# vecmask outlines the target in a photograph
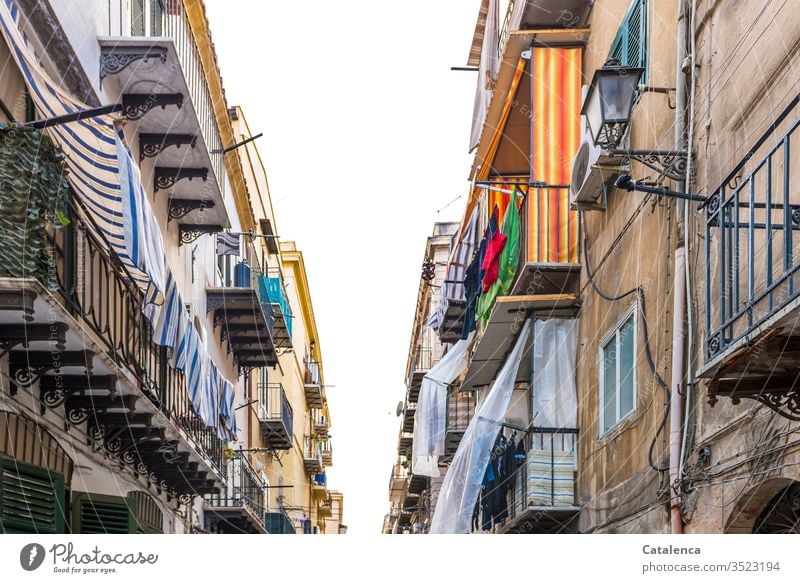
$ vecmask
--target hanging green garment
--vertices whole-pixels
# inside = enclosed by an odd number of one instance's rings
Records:
[[[484,325],[489,317],[497,297],[505,295],[509,292],[513,283],[519,261],[520,243],[520,232],[519,213],[516,203],[517,190],[515,188],[515,195],[509,205],[502,224],[501,231],[507,238],[499,259],[499,273],[498,278],[488,291],[480,296],[477,303],[476,316],[483,319]]]

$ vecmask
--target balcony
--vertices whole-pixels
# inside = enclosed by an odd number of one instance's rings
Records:
[[[797,331],[800,320],[800,288],[797,271],[800,267],[800,247],[797,243],[800,229],[800,193],[793,187],[791,171],[799,163],[797,149],[789,146],[800,123],[795,120],[799,105],[796,98],[756,142],[705,203],[705,364],[699,375],[708,379],[708,400],[713,406],[720,397],[730,398],[735,406],[745,399],[757,401],[790,420],[800,421],[800,393],[796,387],[800,366],[800,335]]]
[[[304,361],[305,367],[304,389],[307,404],[309,408],[322,408],[324,400],[324,394],[321,376],[321,364],[312,357],[306,357]]]
[[[332,445],[330,439],[327,439],[322,441],[320,445],[322,458],[322,462],[325,467],[332,467]]]
[[[411,367],[411,378],[409,382],[408,397],[409,403],[416,403],[418,398],[422,380],[427,372],[434,366],[434,357],[433,348],[429,346],[418,346],[413,353],[413,359]]]
[[[215,287],[207,288],[207,310],[213,313],[215,327],[219,326],[236,363],[241,367],[254,368],[277,365],[277,355],[273,338],[273,317],[271,305],[262,301],[258,291],[260,274],[257,268],[250,267],[256,263],[231,256],[219,256],[219,264],[226,268],[216,276]]]
[[[390,477],[389,490],[390,488],[390,501],[397,501],[404,491],[408,475],[408,471],[405,466],[398,462],[393,468]]]
[[[17,128],[10,132],[0,131],[0,183],[6,184],[5,167],[31,187],[24,192],[5,188],[1,211],[9,225],[22,226],[34,212],[40,219],[23,230],[7,227],[0,238],[0,333],[9,362],[9,393],[59,415],[67,426],[84,430],[86,441],[109,456],[110,462],[145,476],[171,495],[184,500],[196,494],[209,494],[223,487],[227,469],[221,439],[198,418],[188,396],[184,374],[169,366],[166,350],[152,342],[152,329],[142,314],[143,298],[130,273],[108,252],[109,243],[95,235],[66,194],[70,191],[63,182],[63,159],[56,155],[49,139],[36,130]],[[36,161],[36,172],[25,161]]]
[[[416,403],[411,403],[407,402],[403,410],[402,431],[406,433],[413,433],[414,429],[415,415],[416,415],[417,405]]]
[[[259,399],[258,404],[258,415],[261,432],[270,448],[280,450],[293,449],[293,411],[281,383],[259,383],[258,388]]]
[[[120,96],[144,97],[137,107],[151,109],[155,100],[166,100],[178,107],[157,108],[137,122],[140,160],[151,158],[155,190],[169,201],[169,217],[180,225],[181,241],[188,242],[199,230],[220,229],[229,226],[221,185],[225,176],[222,143],[216,121],[214,106],[190,24],[182,6],[178,4],[176,9],[162,13],[160,23],[150,31],[164,36],[141,36],[142,30],[134,31],[140,36],[102,37],[98,39],[101,48],[100,79],[105,89],[113,88]]]
[[[241,533],[262,534],[266,532],[264,522],[264,498],[265,486],[243,452],[235,452],[233,458],[228,463],[228,478],[227,487],[218,493],[205,496],[204,501],[204,508],[206,528],[214,532],[243,534]]]
[[[261,291],[262,301],[269,302],[272,306],[273,312],[275,316],[274,333],[275,347],[281,349],[291,349],[292,345],[292,313],[282,276],[278,270],[270,270],[270,275],[263,277]]]
[[[408,457],[412,456],[411,455],[411,451],[413,444],[413,433],[409,432],[405,432],[401,430],[398,441],[398,448],[402,456],[408,452]]]
[[[329,430],[330,428],[327,416],[323,414],[321,409],[312,409],[312,427],[313,433],[321,439],[327,439],[329,436]]]
[[[311,481],[312,497],[315,501],[319,501],[326,500],[328,497],[326,474],[323,472],[314,476],[313,476]]]
[[[288,516],[285,511],[270,511],[265,513],[264,519],[266,531],[269,534],[296,534],[296,530],[292,520]]]
[[[575,459],[578,430],[534,427],[529,436],[530,442],[526,462],[518,469],[509,507],[509,519],[498,530],[502,533],[540,533],[549,534],[577,532],[577,520],[580,509],[575,499]]]
[[[321,444],[309,436],[305,436],[303,454],[304,467],[306,474],[313,475],[322,473],[324,469]]]
[[[468,426],[474,415],[476,407],[476,397],[467,391],[452,391],[448,394],[447,403],[447,416],[445,434],[445,450],[444,455],[440,457],[442,462],[450,461],[455,453]]]

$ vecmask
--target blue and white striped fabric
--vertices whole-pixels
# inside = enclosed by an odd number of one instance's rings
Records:
[[[222,388],[220,404],[220,425],[218,428],[218,434],[220,438],[229,441],[235,441],[236,437],[237,427],[235,413],[235,389],[232,383],[222,378]]]
[[[65,154],[69,180],[76,197],[89,215],[88,227],[98,233],[100,240],[107,241],[145,297],[143,313],[153,326],[153,342],[170,349],[170,365],[185,373],[188,395],[194,409],[208,428],[220,427],[220,402],[225,392],[225,436],[235,438],[235,417],[232,412],[235,389],[221,374],[211,360],[187,313],[173,276],[167,266],[163,238],[141,180],[140,172],[123,140],[124,136],[107,116],[99,116],[48,128],[47,132]],[[34,104],[42,117],[54,117],[89,108],[65,92],[42,68],[20,26],[21,14],[13,0],[0,0],[0,30],[23,76]]]

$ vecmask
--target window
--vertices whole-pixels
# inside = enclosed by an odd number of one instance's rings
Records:
[[[132,0],[130,10],[131,8],[131,36],[144,36],[145,32],[145,7],[144,0]]]
[[[622,322],[604,341],[601,348],[600,363],[601,434],[605,434],[635,409],[635,362],[636,328],[635,310],[626,315]]]
[[[645,83],[647,79],[647,35],[648,31],[647,12],[647,0],[634,0],[621,24],[616,36],[612,44],[608,58],[618,60],[622,66],[639,67],[645,69],[640,83]]]

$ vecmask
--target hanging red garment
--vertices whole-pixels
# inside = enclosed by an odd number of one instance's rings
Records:
[[[495,205],[487,230],[487,244],[483,262],[481,268],[484,274],[481,284],[483,293],[486,293],[498,278],[499,272],[499,257],[506,243],[507,237],[500,232],[498,224],[498,209]]]

